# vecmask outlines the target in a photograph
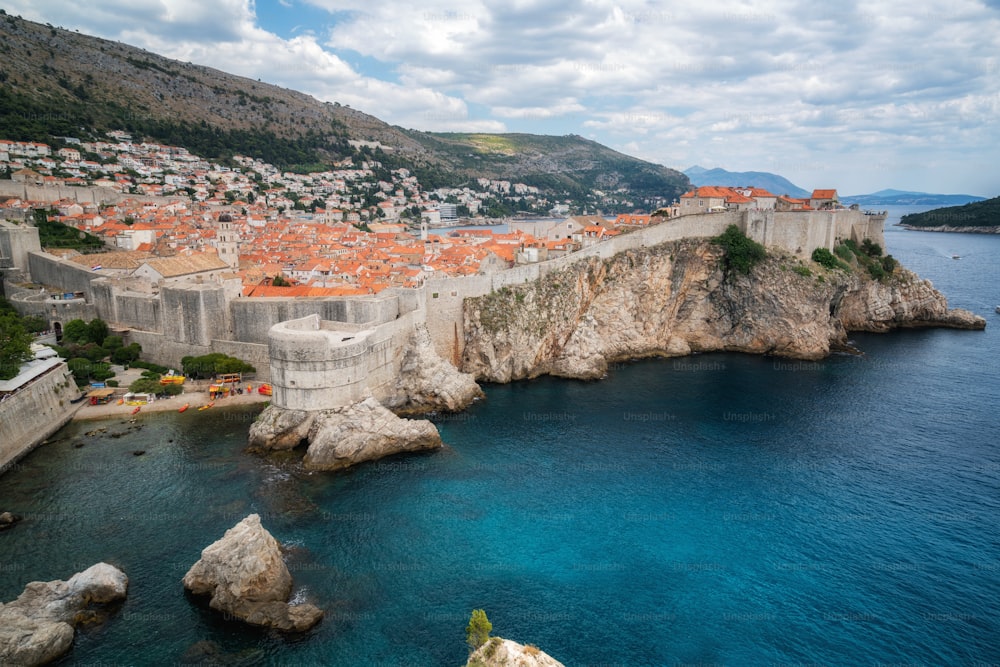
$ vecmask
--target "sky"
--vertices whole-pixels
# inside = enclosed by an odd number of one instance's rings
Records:
[[[837,188],[842,196],[890,189],[1000,196],[1000,0],[840,0],[830,3],[783,0],[688,2],[503,0],[121,0],[0,0],[9,14],[137,46],[162,55],[302,91],[322,100],[349,105],[394,125],[428,131],[524,132],[584,136],[630,155],[682,170],[694,165],[780,173],[802,188]]]

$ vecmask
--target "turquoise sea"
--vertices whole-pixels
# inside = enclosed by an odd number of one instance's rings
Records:
[[[398,457],[335,474],[304,473],[294,460],[267,460],[242,453],[253,411],[193,411],[71,424],[0,479],[0,507],[27,516],[16,528],[0,534],[0,600],[11,600],[31,581],[64,578],[102,559],[120,566],[130,577],[129,598],[104,626],[82,628],[62,665],[459,665],[465,662],[464,628],[472,608],[485,608],[497,635],[537,645],[567,665],[1000,665],[1000,314],[1000,236],[919,233],[889,226],[886,249],[948,295],[951,303],[988,318],[987,331],[920,330],[852,337],[865,356],[835,356],[817,363],[725,354],[619,364],[599,383],[549,378],[486,388],[487,398],[465,413],[437,418],[448,448],[434,453]],[[309,634],[286,638],[226,621],[184,595],[180,580],[203,548],[252,511],[285,546],[299,596],[327,609],[327,618]]]

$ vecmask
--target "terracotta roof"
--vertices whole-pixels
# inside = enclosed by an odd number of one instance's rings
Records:
[[[209,271],[224,269],[228,269],[228,264],[222,260],[214,253],[198,253],[189,255],[181,255],[170,257],[151,259],[143,263],[149,266],[164,277],[176,277]]]
[[[136,269],[151,257],[149,253],[133,251],[119,251],[103,253],[80,255],[68,258],[68,260],[88,268],[99,265],[106,269]]]

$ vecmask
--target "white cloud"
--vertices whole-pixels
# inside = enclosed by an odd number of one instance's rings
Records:
[[[285,38],[257,18],[264,2],[292,3],[284,0],[221,0],[213,3],[179,0],[134,3],[123,0],[91,0],[83,10],[67,0],[13,0],[8,12],[127,42],[171,56],[307,92],[322,99],[350,104],[395,124],[429,130],[531,131],[533,122],[548,131],[562,123],[560,134],[575,132],[653,161],[683,167],[696,163],[746,170],[783,166],[789,179],[821,178],[846,192],[894,187],[997,193],[1000,182],[986,170],[961,167],[990,163],[989,147],[1000,143],[996,118],[1000,81],[1000,12],[978,0],[878,0],[825,5],[792,0],[726,1],[682,6],[641,0],[591,0],[571,6],[557,0],[497,0],[401,2],[393,0],[297,0],[327,11],[330,21]],[[910,169],[914,163],[947,166],[940,174]],[[925,183],[897,182],[916,173]]]

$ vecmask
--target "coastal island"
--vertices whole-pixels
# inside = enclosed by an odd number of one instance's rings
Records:
[[[966,232],[971,233],[1000,233],[1000,196],[959,206],[939,208],[920,213],[912,213],[903,216],[899,225],[907,229],[922,231]]]

